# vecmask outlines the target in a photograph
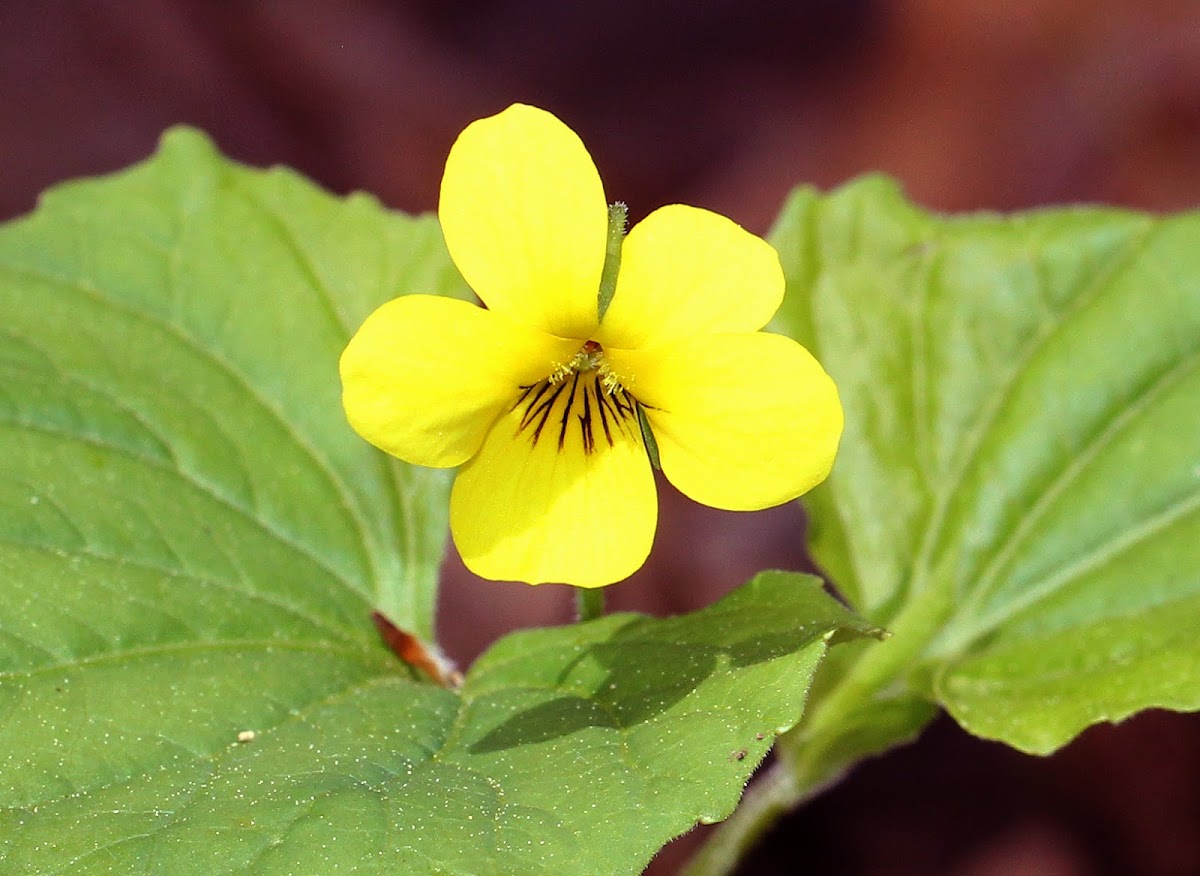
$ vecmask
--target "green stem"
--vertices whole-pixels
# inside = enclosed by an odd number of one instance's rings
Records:
[[[816,795],[838,778],[822,785],[806,789],[802,788],[791,765],[784,760],[780,760],[763,773],[750,787],[732,816],[716,828],[698,854],[692,858],[683,872],[683,876],[727,876],[734,873],[746,854],[778,820],[808,799]]]
[[[575,588],[577,622],[583,622],[596,619],[603,616],[605,611],[605,596],[602,588]]]
[[[606,243],[606,254],[603,266],[598,297],[598,316],[602,320],[613,298],[619,270],[622,243],[627,225],[628,209],[624,202],[616,202],[608,207],[608,231]]]
[[[797,757],[794,767],[801,782],[819,782],[831,770],[839,770],[846,765],[829,763],[826,756],[850,717],[870,703],[876,695],[915,669],[925,651],[953,609],[953,594],[937,589],[921,590],[889,623],[891,638],[866,651],[828,695],[817,703],[800,727],[802,747],[798,746]]]

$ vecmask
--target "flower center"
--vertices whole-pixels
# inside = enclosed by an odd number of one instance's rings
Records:
[[[537,383],[520,386],[521,393],[512,410],[523,409],[518,431],[529,433],[535,447],[544,434],[554,435],[560,452],[566,448],[576,429],[580,436],[584,453],[589,455],[596,450],[598,437],[611,448],[620,433],[638,441],[641,437],[637,400],[621,386],[605,359],[600,345],[589,339],[572,359],[556,368],[549,377]]]

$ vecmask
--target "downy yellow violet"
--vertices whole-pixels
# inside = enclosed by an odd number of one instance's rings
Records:
[[[661,207],[632,228],[621,244],[615,291],[601,319],[598,301],[610,216],[598,171],[579,138],[551,113],[520,104],[467,126],[450,150],[441,187],[439,217],[452,261],[488,309],[457,300],[414,293],[388,302],[370,315],[347,346],[340,363],[344,409],[353,428],[372,444],[412,464],[440,467],[460,466],[451,494],[450,526],[467,568],[486,578],[595,587],[621,581],[644,563],[658,519],[655,482],[639,419],[641,410],[656,443],[663,473],[680,491],[699,502],[722,509],[756,510],[791,501],[823,480],[831,469],[842,427],[842,411],[834,384],[813,357],[791,338],[761,331],[782,303],[785,279],[772,246],[718,214],[681,204]]]

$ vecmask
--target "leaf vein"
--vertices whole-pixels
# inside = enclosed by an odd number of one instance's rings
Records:
[[[914,576],[928,576],[935,548],[947,522],[947,515],[955,498],[981,452],[986,437],[1023,376],[1041,351],[1053,337],[1103,295],[1133,265],[1135,257],[1145,251],[1159,226],[1149,222],[1146,227],[1127,243],[1119,258],[1115,258],[1104,271],[1072,298],[1056,320],[1043,322],[1038,331],[1031,333],[1024,347],[1014,358],[1014,364],[1004,376],[988,400],[984,403],[976,420],[959,441],[959,460],[941,490],[936,491],[936,500],[922,533],[914,566]]]
[[[1123,432],[1153,408],[1154,403],[1200,365],[1200,350],[1196,350],[1173,366],[1163,370],[1146,385],[1140,389],[1128,405],[1116,411],[1114,416],[1094,430],[1082,447],[1041,492],[1022,517],[1020,524],[1011,531],[978,578],[978,584],[971,599],[964,608],[965,613],[985,601],[997,579],[1014,554],[1033,531],[1035,526],[1059,498]]]
[[[94,550],[89,546],[68,550],[0,535],[0,544],[10,544],[59,556],[67,554],[161,574],[170,578],[211,586],[255,602],[260,602],[283,611],[347,642],[355,641],[350,631],[316,615],[304,611],[292,603],[256,589],[249,589],[255,583],[250,579],[243,577],[241,581],[223,581],[217,578],[180,569],[174,569],[141,559],[115,556],[104,552]],[[160,604],[154,603],[156,610],[166,613]],[[106,586],[105,581],[95,581],[100,586]],[[176,618],[186,626],[184,619]],[[237,585],[244,584],[246,589]]]
[[[300,450],[312,461],[339,498],[341,510],[345,511],[353,522],[367,566],[374,569],[375,559],[367,544],[363,522],[345,485],[332,469],[331,464],[296,428],[250,381],[248,377],[212,349],[200,343],[180,326],[108,296],[99,289],[79,281],[32,269],[3,266],[10,273],[26,276],[73,291],[101,305],[157,327],[200,358],[211,363],[235,383],[266,413],[278,424]],[[291,547],[298,548],[297,540],[264,523],[263,527]],[[340,573],[333,574],[350,589],[358,592],[351,582]]]
[[[204,482],[196,479],[182,469],[172,467],[122,446],[91,436],[63,431],[40,424],[22,423],[20,428],[69,441],[75,441],[123,456],[149,468],[177,477],[234,514],[245,519],[276,541],[330,575],[358,600],[362,600],[362,594],[334,568],[305,545],[264,518],[260,518],[230,499],[213,490]]]

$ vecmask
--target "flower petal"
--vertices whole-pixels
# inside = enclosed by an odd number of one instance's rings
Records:
[[[597,297],[606,248],[607,206],[599,174],[579,137],[549,112],[516,103],[499,114],[472,123],[460,135],[449,153],[441,186],[439,217],[449,252],[464,278],[490,309],[558,336],[587,339],[597,324]]]
[[[685,337],[718,332],[752,332],[762,328],[778,309],[784,294],[784,277],[777,253],[769,244],[722,216],[699,208],[672,204],[654,211],[630,231],[624,242],[615,294],[595,339],[606,347],[637,349]]]
[[[538,583],[557,582],[583,587],[604,586],[626,578],[644,563],[652,544],[657,515],[657,500],[653,476],[635,416],[615,417],[611,406],[603,430],[599,421],[600,383],[594,376],[582,375],[574,390],[572,377],[549,389],[565,388],[549,409],[544,430],[534,432],[535,421],[527,415],[528,402],[519,404],[495,422],[478,454],[460,470],[451,493],[450,523],[455,542],[467,568],[484,578]],[[583,416],[591,420],[590,442],[584,440]]]
[[[370,315],[350,341],[340,360],[344,410],[353,429],[372,444],[412,464],[443,467],[459,465],[475,453],[500,411],[523,385],[542,379],[577,351],[577,342],[563,340],[510,322],[469,302],[426,295],[409,295],[387,302]]]
[[[792,500],[824,480],[832,466],[844,420],[835,385],[814,358],[799,343],[781,335],[761,332],[717,335],[681,341],[645,351],[606,350],[610,364],[624,386],[643,404],[657,443],[663,473],[682,492],[702,504],[729,510],[758,510]]]

